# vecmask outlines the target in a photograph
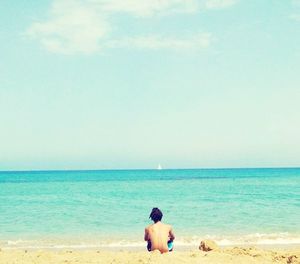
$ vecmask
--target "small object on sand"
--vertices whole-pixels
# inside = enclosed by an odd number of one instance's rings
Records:
[[[288,256],[287,262],[288,264],[292,263],[296,263],[297,262],[296,258],[297,260],[297,256],[295,255],[290,255],[292,256]]]
[[[214,241],[210,240],[204,240],[202,241],[201,242],[199,247],[199,251],[200,250],[208,252],[207,251],[215,250],[219,250],[219,247],[218,246]]]

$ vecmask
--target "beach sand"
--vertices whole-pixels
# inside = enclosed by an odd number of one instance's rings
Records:
[[[33,250],[29,251],[25,250],[6,249],[0,251],[0,263],[3,264],[57,264],[62,263],[67,264],[102,263],[126,263],[139,264],[143,263],[168,264],[191,263],[214,264],[221,263],[225,264],[230,263],[236,264],[265,263],[287,263],[300,264],[300,248],[296,249],[275,250],[267,249],[260,249],[252,247],[246,248],[235,247],[206,252],[198,250],[190,251],[177,251],[165,254],[161,254],[158,252],[150,252],[152,253],[137,251],[118,251],[80,250],[66,250],[60,251],[42,250],[44,251]]]

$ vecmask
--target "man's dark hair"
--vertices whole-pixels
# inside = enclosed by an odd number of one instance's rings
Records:
[[[150,218],[151,218],[156,224],[159,220],[160,222],[163,216],[163,214],[159,208],[153,208],[149,217]]]

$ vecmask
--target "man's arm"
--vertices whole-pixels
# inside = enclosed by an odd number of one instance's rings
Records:
[[[170,226],[169,235],[170,240],[173,241],[175,238],[175,236],[173,232],[172,226]]]
[[[145,228],[144,240],[147,241],[149,241],[149,235],[148,228]]]

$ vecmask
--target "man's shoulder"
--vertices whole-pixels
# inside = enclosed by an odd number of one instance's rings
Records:
[[[166,223],[163,224],[165,228],[172,229],[172,226],[169,224],[164,224]]]
[[[161,223],[161,224],[163,227],[171,230],[172,228],[173,227],[169,224]],[[145,230],[149,230],[154,228],[156,225],[155,224],[152,224],[148,225],[146,228],[145,226]]]
[[[172,225],[169,224],[167,225],[170,230],[172,229]]]
[[[153,225],[154,224],[151,224],[147,226],[146,225],[145,230],[149,230]]]

